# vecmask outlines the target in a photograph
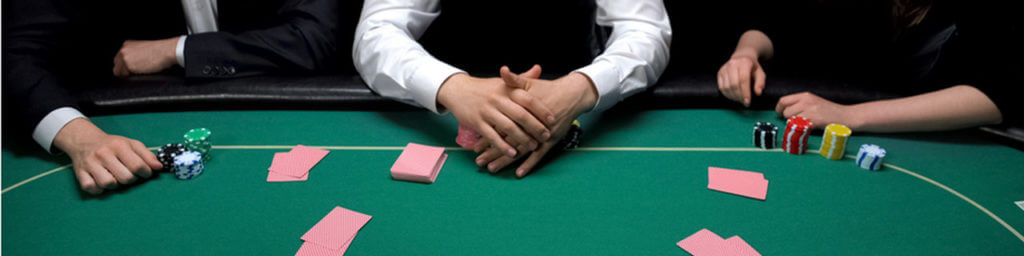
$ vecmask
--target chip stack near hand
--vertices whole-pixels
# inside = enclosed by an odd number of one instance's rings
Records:
[[[884,158],[886,154],[886,150],[876,145],[872,144],[863,144],[860,148],[856,160],[856,164],[862,168],[869,170],[880,170],[883,163]]]
[[[812,122],[804,117],[792,116],[787,121],[786,128],[784,132],[783,149],[791,154],[803,154],[806,152],[808,135],[812,126]]]
[[[755,147],[758,147],[764,149],[772,149],[776,147],[776,139],[778,127],[773,124],[769,122],[757,122],[753,128],[753,138]]]
[[[203,173],[204,165],[202,161],[202,154],[194,151],[186,151],[179,156],[174,157],[174,174],[176,178],[185,180],[194,178]]]
[[[211,131],[206,128],[196,128],[188,131],[184,136],[185,140],[185,144],[188,150],[194,151],[199,153],[203,156],[203,161],[209,161],[210,157],[210,152],[212,148],[212,145],[210,141]]]
[[[563,150],[569,150],[577,148],[579,146],[583,132],[581,124],[578,120],[574,120],[571,124],[568,131],[565,136],[556,146],[556,148],[560,148]]]
[[[179,143],[175,143],[171,144],[167,144],[163,146],[159,149],[157,153],[157,157],[160,162],[163,166],[163,170],[169,172],[173,172],[174,166],[174,158],[179,155],[180,155],[186,151],[185,146]]]
[[[840,160],[844,155],[846,142],[848,138],[853,132],[847,127],[841,124],[832,123],[832,124],[827,125],[824,131],[820,150],[820,154],[824,157],[831,160]]]

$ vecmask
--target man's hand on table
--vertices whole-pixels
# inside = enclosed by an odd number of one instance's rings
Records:
[[[139,141],[120,136],[107,134],[86,119],[80,118],[71,121],[59,131],[53,142],[55,146],[67,153],[71,157],[74,172],[82,190],[92,194],[99,194],[106,190],[114,189],[120,185],[125,185],[133,183],[139,178],[147,178],[151,176],[153,170],[160,170],[163,166],[152,153]]]
[[[548,107],[553,113],[556,120],[547,127],[553,132],[550,137],[541,141],[539,148],[528,154],[521,152],[516,157],[501,153],[500,149],[490,145],[495,141],[486,137],[482,138],[473,149],[480,154],[476,159],[476,163],[480,166],[485,166],[492,172],[496,172],[520,158],[529,155],[516,170],[516,175],[521,178],[529,174],[536,165],[565,135],[574,119],[596,104],[597,92],[591,80],[583,74],[574,72],[555,80],[543,80],[515,74],[509,71],[507,67],[502,67],[501,75],[506,85],[517,88],[513,91],[527,92],[532,98],[526,97],[520,98],[515,102],[522,105],[531,105],[539,102]]]
[[[496,152],[512,157],[535,150],[539,145],[538,141],[544,141],[552,136],[547,126],[554,121],[554,116],[549,109],[532,98],[530,94],[505,85],[504,81],[499,78],[475,78],[466,74],[460,73],[451,76],[440,88],[437,98],[438,103],[453,113],[460,123],[474,129],[485,139],[494,142]],[[522,76],[537,78],[540,73],[540,67],[536,66]],[[532,104],[518,104],[518,102],[535,102]]]
[[[117,54],[114,59],[113,75],[120,77],[124,77],[132,75],[157,73],[171,67],[177,63],[175,51],[179,37],[157,40],[126,40]]]

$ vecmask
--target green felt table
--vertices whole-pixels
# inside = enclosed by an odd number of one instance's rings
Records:
[[[887,166],[877,173],[858,168],[850,158],[832,162],[815,153],[822,137],[810,136],[810,154],[798,155],[752,148],[751,127],[756,120],[784,124],[773,112],[714,110],[662,110],[592,114],[582,117],[585,133],[582,148],[560,155],[523,180],[508,171],[494,175],[474,166],[474,153],[455,146],[456,122],[452,117],[422,112],[258,111],[150,113],[95,117],[91,120],[109,132],[135,138],[152,147],[179,140],[188,128],[207,127],[213,131],[214,155],[204,174],[193,180],[178,180],[166,173],[139,184],[95,197],[80,192],[66,156],[49,156],[33,145],[4,149],[2,159],[2,254],[16,255],[291,255],[301,246],[301,236],[336,205],[373,216],[352,242],[347,255],[689,255],[674,244],[704,227],[724,237],[739,236],[764,255],[1024,255],[1024,212],[1013,203],[1024,199],[1024,152],[992,142],[975,132],[921,133],[886,135],[853,133],[845,152],[851,156],[862,143],[875,143],[888,149]],[[448,147],[448,159],[433,185],[391,180],[389,169],[408,142]],[[282,152],[297,144],[324,147],[331,150],[304,182],[266,183],[267,170],[275,152]],[[770,183],[766,200],[762,201],[706,189],[708,166],[763,172]]]

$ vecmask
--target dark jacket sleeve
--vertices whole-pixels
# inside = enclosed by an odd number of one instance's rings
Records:
[[[184,52],[186,77],[192,78],[232,77],[276,73],[307,73],[326,70],[336,65],[337,43],[338,5],[336,0],[290,0],[285,2],[277,12],[277,17],[265,17],[279,22],[270,26],[244,31],[224,31],[196,34],[187,37]]]
[[[60,107],[77,107],[75,99],[56,75],[57,43],[70,27],[70,16],[60,9],[62,5],[56,1],[46,0],[15,0],[3,2],[3,95],[6,112],[15,116],[17,128],[21,134],[30,133],[46,114]]]

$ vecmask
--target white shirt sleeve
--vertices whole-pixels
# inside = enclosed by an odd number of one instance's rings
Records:
[[[185,67],[184,55],[184,51],[185,43],[187,36],[183,35],[184,36],[180,36],[177,42],[175,50],[175,53],[177,64],[182,67]]]
[[[57,134],[66,124],[75,119],[80,118],[86,118],[83,114],[76,109],[71,107],[62,107],[48,113],[37,125],[34,130],[32,136],[34,140],[48,152],[54,152],[52,149],[52,143]]]
[[[355,35],[353,46],[353,57],[354,65],[370,88],[382,96],[399,100],[411,104],[420,106],[439,114],[436,100],[438,91],[444,81],[454,74],[464,72],[433,57],[416,41],[439,14],[439,0],[366,0],[364,4]]]
[[[669,51],[672,34],[670,22],[662,0],[596,0],[598,10],[596,16],[596,23],[601,26],[612,26],[612,33],[606,44],[606,50],[589,65],[575,71],[587,75],[594,83],[598,92],[598,99],[593,111],[605,110],[627,97],[644,90],[648,86],[655,83],[665,69],[669,61]]]

